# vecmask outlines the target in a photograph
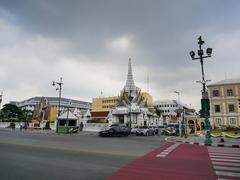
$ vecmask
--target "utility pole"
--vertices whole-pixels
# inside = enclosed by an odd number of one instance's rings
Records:
[[[3,92],[1,92],[0,97],[0,110],[1,108],[2,99],[3,95]]]
[[[198,39],[199,50],[197,51],[198,53],[198,57],[195,57],[195,52],[193,51],[190,52],[190,57],[191,55],[192,60],[200,60],[201,67],[202,79],[201,81],[197,81],[197,83],[201,83],[203,87],[202,86],[202,90],[201,109],[201,113],[202,111],[201,117],[202,115],[205,119],[205,125],[206,133],[205,140],[205,144],[210,144],[212,143],[211,136],[211,132],[210,134],[211,129],[209,119],[209,114],[210,106],[209,102],[208,93],[206,89],[206,83],[210,81],[211,80],[205,80],[205,77],[203,64],[203,60],[207,58],[211,57],[212,52],[212,48],[207,48],[206,50],[206,54],[208,55],[204,55],[204,50],[203,52],[202,46],[205,42],[203,41],[201,35]]]
[[[52,86],[54,86],[58,85],[58,88],[57,86],[56,91],[59,91],[58,106],[58,118],[60,116],[61,110],[60,111],[61,107],[61,98],[62,88],[63,82],[62,81],[62,77],[61,77],[59,82],[55,81],[52,81]]]
[[[182,123],[184,120],[184,115],[183,117],[182,112],[178,112],[178,114],[182,114],[180,116],[182,117],[178,117],[178,123],[179,135],[181,138],[182,134]],[[180,111],[180,92],[178,91],[174,91],[174,94],[175,92],[178,96],[178,103],[177,103],[179,107],[178,108]]]

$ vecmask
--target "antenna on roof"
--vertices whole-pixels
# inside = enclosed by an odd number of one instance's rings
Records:
[[[224,77],[226,81],[227,78],[227,72],[224,72]]]

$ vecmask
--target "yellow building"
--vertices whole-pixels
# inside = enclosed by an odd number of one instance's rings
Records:
[[[119,97],[117,96],[113,96],[109,97],[105,97],[93,98],[92,103],[92,110],[93,112],[100,111],[110,111],[111,109],[112,108],[117,104],[118,100]]]
[[[152,107],[153,105],[152,97],[149,93],[145,92],[142,92],[143,97],[146,99],[147,105],[148,107]]]
[[[240,79],[227,79],[208,85],[208,89],[210,102],[210,116],[213,126],[218,127],[222,125],[229,126],[240,126]]]
[[[112,96],[110,97],[105,97],[93,98],[92,103],[92,110],[93,112],[100,111],[109,111],[117,104],[119,97],[120,96]],[[149,93],[145,92],[142,93],[142,94],[144,98],[145,98],[147,102],[147,106],[151,107],[153,106],[152,97]]]

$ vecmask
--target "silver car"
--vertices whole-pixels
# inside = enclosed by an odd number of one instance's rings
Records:
[[[149,128],[146,126],[141,126],[143,127],[139,127],[136,132],[136,135],[139,136],[139,135],[146,136],[155,135],[155,130],[153,128]]]

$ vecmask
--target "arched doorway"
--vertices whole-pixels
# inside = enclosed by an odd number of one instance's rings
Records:
[[[189,120],[188,122],[188,126],[190,131],[188,132],[191,134],[195,133],[195,125],[193,120]]]
[[[204,130],[205,128],[205,126],[204,122],[201,122],[201,130]]]

